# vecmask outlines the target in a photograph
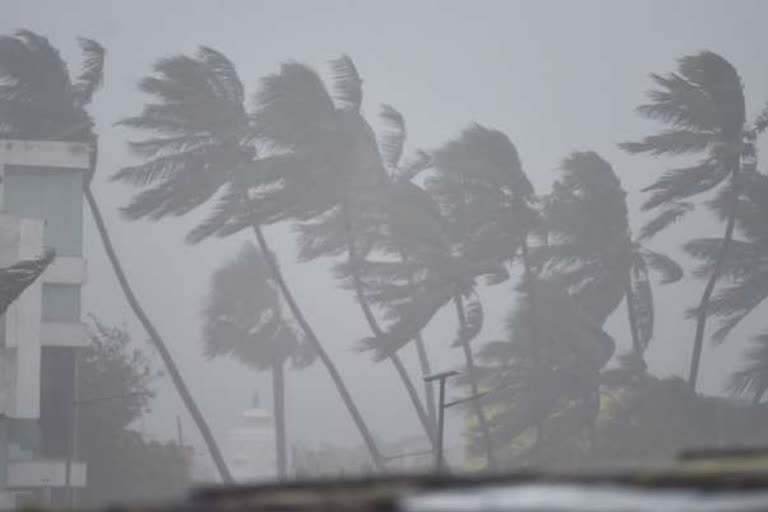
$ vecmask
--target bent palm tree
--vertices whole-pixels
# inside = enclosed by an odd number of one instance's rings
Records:
[[[275,434],[278,477],[283,480],[287,475],[284,365],[289,358],[298,367],[303,367],[312,362],[312,351],[310,345],[300,338],[299,329],[285,318],[279,289],[272,278],[263,256],[253,245],[247,242],[235,259],[227,263],[213,274],[209,299],[204,312],[204,337],[206,344],[206,355],[210,358],[230,355],[245,364],[260,370],[271,370],[273,378],[273,405],[275,417]]]
[[[654,318],[652,291],[649,278],[650,269],[660,273],[663,284],[679,281],[683,274],[681,267],[669,257],[643,247],[639,242],[631,242],[626,195],[611,165],[593,151],[573,153],[563,161],[561,168],[562,178],[554,183],[553,191],[547,199],[543,213],[545,228],[549,236],[549,243],[536,251],[550,273],[560,276],[570,293],[592,318],[601,325],[618,307],[624,298],[627,309],[633,349],[641,357],[652,337]]]
[[[374,336],[380,336],[382,331],[365,295],[360,269],[361,259],[379,243],[379,228],[383,210],[382,193],[387,190],[388,176],[380,157],[373,132],[359,110],[362,93],[356,69],[347,56],[333,61],[335,97],[328,90],[318,75],[309,68],[295,63],[283,64],[279,72],[264,79],[257,97],[258,107],[253,119],[259,136],[278,151],[259,160],[276,182],[268,186],[248,177],[244,179],[251,194],[241,216],[232,218],[233,205],[224,203],[220,208],[226,221],[217,232],[231,232],[241,229],[243,216],[252,215],[269,223],[285,219],[298,221],[300,262],[324,256],[347,255],[352,287],[365,318]],[[404,366],[396,354],[388,354],[387,358],[393,363],[430,442],[434,442],[434,434],[424,407]]]
[[[244,229],[252,229],[264,259],[293,317],[323,363],[363,439],[376,467],[381,470],[382,459],[372,435],[339,372],[298,305],[284,277],[261,229],[262,224],[288,219],[297,212],[294,200],[311,192],[312,186],[295,196],[282,196],[278,186],[284,178],[291,184],[292,176],[283,174],[288,158],[280,155],[256,160],[256,139],[261,130],[259,122],[254,128],[244,105],[244,89],[233,63],[216,50],[202,46],[195,57],[179,56],[161,60],[155,66],[156,75],[145,78],[140,85],[143,91],[157,99],[156,103],[146,105],[139,116],[124,120],[121,124],[158,135],[131,143],[132,149],[146,161],[140,164],[120,170],[113,178],[143,188],[122,211],[130,219],[148,218],[152,220],[187,214],[218,194],[217,204],[211,216],[188,234],[187,240],[193,244],[213,235],[226,236]]]
[[[35,139],[76,141],[90,143],[93,149],[90,172],[84,183],[84,193],[96,225],[102,243],[128,303],[155,345],[182,399],[201,433],[223,479],[229,481],[229,473],[219,449],[206,422],[180,374],[165,343],[146,315],[132,291],[115,252],[91,188],[91,181],[96,167],[98,146],[92,120],[86,109],[102,82],[105,51],[95,40],[79,39],[85,58],[82,72],[74,81],[69,75],[66,65],[55,48],[44,38],[30,31],[19,31],[14,37],[0,36],[0,113],[0,129],[5,136]]]
[[[541,462],[541,449],[549,445],[549,424],[555,416],[560,416],[565,404],[572,414],[581,409],[579,424],[589,432],[597,404],[583,392],[595,386],[598,373],[610,358],[614,349],[614,341],[591,316],[585,312],[568,292],[564,279],[556,276],[549,279],[535,279],[530,283],[524,283],[519,287],[522,293],[515,308],[510,311],[506,325],[506,339],[486,342],[478,352],[478,358],[483,364],[482,373],[492,391],[488,395],[489,404],[495,412],[490,421],[500,458],[522,457],[530,462]],[[534,427],[537,434],[528,441],[521,436]],[[535,308],[527,296],[532,288],[536,296]],[[510,448],[521,443],[528,448],[509,453]],[[577,409],[569,404],[582,404]]]
[[[715,342],[723,342],[737,325],[768,299],[768,227],[765,222],[768,217],[768,177],[756,172],[744,173],[744,193],[738,205],[737,227],[742,236],[731,241],[730,256],[720,267],[721,276],[728,280],[728,285],[719,289],[712,298],[709,312],[720,320],[718,328],[713,335]],[[733,375],[728,389],[737,394],[749,392],[754,393],[754,401],[759,402],[765,391],[764,383],[768,381],[766,373],[766,334],[755,337],[756,346],[747,353],[747,366]],[[685,247],[686,252],[703,263],[694,273],[701,276],[710,274],[718,261],[719,240],[710,238],[691,240]]]
[[[695,313],[696,324],[688,383],[695,389],[698,375],[707,318],[710,313],[710,300],[731,246],[742,188],[741,180],[742,166],[749,165],[754,156],[752,141],[755,135],[766,128],[765,115],[760,116],[754,127],[747,126],[742,82],[736,70],[726,59],[712,52],[703,52],[680,59],[677,72],[666,75],[650,75],[659,88],[649,92],[650,103],[638,107],[638,114],[667,125],[668,129],[637,142],[625,143],[620,146],[630,153],[645,153],[653,155],[702,155],[701,160],[691,166],[670,170],[646,189],[652,194],[642,207],[646,210],[661,210],[659,214],[645,226],[641,234],[641,240],[650,237],[683,217],[693,209],[692,197],[717,189],[717,203],[725,206],[722,217],[726,224],[724,234],[720,240],[717,261],[712,267]]]

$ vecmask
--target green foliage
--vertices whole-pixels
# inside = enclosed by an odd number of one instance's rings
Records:
[[[295,325],[286,317],[277,287],[267,269],[261,253],[251,243],[246,243],[236,257],[215,272],[211,281],[211,289],[207,305],[204,311],[204,336],[206,354],[209,358],[230,355],[245,364],[261,370],[270,369],[277,364],[281,364],[290,357],[299,366],[304,366],[312,361],[313,355]]]
[[[151,384],[158,375],[152,369],[146,356],[137,349],[132,349],[130,337],[124,328],[106,326],[94,318],[90,325],[91,343],[80,356],[79,391],[81,400],[95,400],[78,406],[79,436],[79,455],[88,465],[88,486],[77,495],[80,503],[92,506],[115,502],[155,500],[176,496],[183,492],[189,483],[189,462],[182,448],[172,443],[161,443],[147,439],[131,427],[149,409],[152,395]],[[101,397],[118,397],[110,400],[97,400]]]

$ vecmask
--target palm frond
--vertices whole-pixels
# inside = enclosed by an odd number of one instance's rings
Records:
[[[745,357],[746,361],[742,368],[732,374],[729,379],[726,389],[733,395],[742,395],[748,393],[752,394],[757,402],[768,389],[768,334],[762,334],[754,338],[754,346],[747,351]]]
[[[642,249],[642,256],[645,260],[650,268],[658,272],[661,276],[660,284],[667,284],[676,282],[682,279],[684,273],[682,268],[678,263],[668,256],[663,254],[646,249]]]
[[[396,176],[399,181],[410,181],[416,177],[420,173],[430,168],[433,164],[431,156],[423,150],[417,150],[415,155],[406,160],[403,164],[397,171]]]
[[[710,190],[724,181],[729,173],[729,169],[725,168],[716,161],[709,159],[695,166],[671,170],[667,172],[653,184],[642,190],[646,192],[652,192],[651,196],[642,206],[643,210],[649,210],[664,204],[687,198]]]
[[[635,320],[638,338],[642,350],[645,351],[654,334],[654,316],[655,310],[652,290],[647,273],[647,270],[638,272],[636,268],[632,275],[631,285],[633,294],[633,303]]]
[[[768,105],[765,105],[760,112],[753,123],[755,131],[759,134],[762,134],[768,127]]]
[[[401,160],[407,134],[405,122],[402,114],[390,105],[382,105],[380,115],[385,124],[385,130],[380,137],[380,150],[385,164],[391,169],[397,169]]]
[[[689,202],[677,201],[666,206],[663,211],[643,226],[640,232],[639,240],[648,240],[664,229],[680,220],[695,207]]]
[[[689,153],[698,153],[708,148],[712,141],[711,135],[703,133],[687,130],[667,130],[658,134],[645,137],[641,142],[630,142],[619,144],[620,148],[632,154],[641,153],[648,153],[655,156],[664,155],[677,155]]]
[[[362,90],[362,81],[352,59],[348,55],[344,55],[332,61],[331,66],[333,72],[335,97],[342,109],[359,112],[362,102],[363,95]]]
[[[231,104],[242,105],[245,99],[244,88],[233,62],[221,52],[210,47],[205,46],[201,46],[197,53],[198,60],[205,63],[207,68],[215,78],[214,84],[223,95],[228,98]]]
[[[457,347],[469,343],[478,336],[481,331],[483,326],[484,316],[482,304],[477,293],[473,293],[463,305],[464,313],[464,322],[459,327],[456,338],[451,347]],[[462,300],[458,298],[454,300]]]
[[[80,106],[84,106],[90,103],[96,90],[102,85],[104,76],[104,67],[106,52],[105,48],[97,42],[93,40],[84,38],[79,38],[79,43],[84,56],[82,71],[74,85],[77,101]]]
[[[263,78],[255,99],[256,112],[253,116],[253,123],[258,134],[279,147],[290,149],[314,144],[318,142],[318,137],[325,138],[330,137],[336,125],[336,116],[334,103],[322,80],[316,72],[305,65],[294,62],[282,63],[279,73]]]
[[[763,272],[736,284],[722,288],[715,294],[709,305],[708,314],[723,318],[720,328],[713,335],[713,341],[718,343],[724,341],[728,334],[746,317],[768,298],[768,272]]]

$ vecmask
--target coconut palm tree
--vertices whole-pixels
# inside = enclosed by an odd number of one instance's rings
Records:
[[[513,259],[535,217],[527,204],[530,186],[522,172],[516,150],[507,137],[497,131],[474,125],[463,132],[459,138],[446,144],[429,155],[414,159],[419,165],[409,166],[399,172],[387,198],[388,208],[386,229],[409,258],[401,261],[368,259],[364,271],[371,275],[370,296],[374,303],[384,306],[391,321],[384,336],[365,340],[366,345],[376,349],[377,358],[401,348],[445,306],[453,304],[459,325],[454,346],[462,347],[467,363],[467,381],[474,396],[479,393],[478,377],[470,343],[479,334],[483,324],[483,308],[475,285],[480,277],[493,284],[504,281],[509,275],[504,263]],[[496,467],[487,419],[479,400],[472,400],[489,469]],[[427,167],[431,168],[425,179],[426,191],[409,180]]]
[[[562,177],[555,182],[552,193],[546,198],[543,211],[544,227],[548,235],[548,243],[535,251],[545,266],[545,272],[560,276],[571,294],[582,308],[601,326],[624,300],[627,309],[633,349],[641,357],[653,335],[654,313],[653,298],[649,275],[651,270],[659,273],[663,284],[679,281],[683,274],[682,268],[668,256],[651,250],[631,238],[625,192],[611,165],[593,151],[573,152],[563,162],[560,168]]]
[[[298,368],[311,363],[313,353],[310,344],[303,340],[300,329],[285,316],[279,288],[274,280],[262,254],[251,243],[246,243],[235,258],[220,268],[213,274],[208,302],[204,312],[204,337],[206,345],[206,355],[210,358],[221,356],[232,356],[243,363],[258,370],[271,370],[273,379],[273,400],[278,477],[283,480],[287,475],[284,365],[290,358]]]
[[[350,286],[354,291],[366,321],[374,337],[382,337],[383,331],[366,298],[360,271],[360,261],[379,244],[379,232],[389,179],[379,153],[375,134],[359,110],[362,99],[361,80],[350,58],[344,56],[332,62],[334,74],[334,95],[330,92],[317,74],[308,67],[295,63],[283,64],[279,73],[266,77],[257,96],[257,108],[252,119],[259,137],[274,150],[257,162],[276,183],[268,185],[245,176],[241,183],[251,192],[241,214],[237,214],[238,206],[225,198],[219,206],[221,223],[212,222],[210,231],[220,234],[240,230],[247,216],[263,219],[266,224],[289,219],[296,221],[299,232],[299,261],[307,261],[321,257],[346,255],[346,266],[350,271]],[[391,352],[386,357],[395,367],[430,442],[434,443],[434,432],[423,404],[399,356]]]
[[[106,253],[128,303],[155,345],[190,414],[198,427],[223,479],[230,480],[229,473],[211,431],[189,391],[166,345],[140,305],[129,284],[112,244],[91,185],[97,164],[98,146],[92,120],[87,110],[95,92],[102,85],[105,49],[96,42],[85,38],[79,40],[84,56],[82,73],[75,78],[71,77],[64,62],[56,49],[44,37],[24,29],[12,36],[0,37],[0,128],[2,136],[31,139],[75,141],[89,143],[92,148],[91,168],[84,184],[84,194]]]
[[[140,115],[124,120],[122,124],[149,134],[145,139],[132,142],[131,147],[144,161],[137,165],[121,169],[113,178],[142,188],[122,211],[130,219],[146,218],[153,220],[186,214],[216,197],[216,204],[210,216],[187,235],[189,243],[197,243],[213,235],[226,236],[245,229],[252,230],[265,261],[294,319],[326,368],[363,439],[376,467],[382,469],[381,454],[341,375],[296,301],[267,242],[262,225],[292,218],[303,213],[298,207],[300,199],[312,198],[310,189],[302,189],[302,177],[286,173],[294,160],[291,155],[277,155],[257,158],[258,140],[263,137],[261,121],[254,123],[245,106],[245,91],[234,65],[226,56],[211,48],[201,47],[195,56],[177,56],[161,60],[155,66],[155,74],[142,80],[139,87],[156,101],[146,105]],[[290,70],[312,80],[313,74],[302,74],[303,68],[296,65],[287,65]],[[297,127],[307,128],[299,123],[284,135],[301,138]],[[274,120],[272,125],[288,122],[287,118]],[[297,109],[294,114],[301,115],[303,110]],[[296,85],[304,86],[300,78]]]
[[[489,421],[496,447],[503,464],[518,459],[539,464],[545,455],[541,450],[550,444],[552,427],[565,412],[575,422],[572,433],[581,432],[588,435],[582,440],[590,441],[593,421],[599,406],[591,391],[597,384],[600,371],[614,353],[614,341],[569,293],[565,278],[551,275],[548,279],[538,278],[519,286],[520,294],[515,307],[511,309],[507,319],[505,339],[485,342],[478,353],[479,371],[490,392],[487,399],[493,414]],[[533,303],[526,296],[533,289],[537,300]],[[479,439],[477,435],[472,438],[476,444]]]
[[[536,216],[530,204],[533,197],[533,188],[523,170],[516,148],[504,133],[475,124],[464,130],[459,137],[443,145],[433,153],[434,173],[425,179],[425,186],[436,201],[449,223],[449,232],[453,235],[450,251],[466,261],[471,261],[495,270],[490,274],[492,284],[508,278],[503,263],[513,260],[520,248],[526,285],[530,283],[532,273],[528,256],[528,235],[535,228]],[[479,334],[482,321],[482,307],[475,292],[465,311],[464,294],[456,287],[453,298],[459,325],[459,344],[463,348],[468,371],[468,381],[473,396],[479,393],[475,366],[470,341]],[[485,445],[489,466],[493,469],[496,465],[489,428],[480,402],[474,399],[473,404]],[[534,301],[533,294],[528,299]]]
[[[403,115],[393,107],[385,104],[381,108],[380,117],[386,127],[379,137],[379,149],[384,163],[393,181],[392,198],[397,205],[392,205],[388,210],[387,221],[384,225],[390,227],[405,224],[393,221],[393,216],[405,212],[402,208],[407,204],[396,200],[403,196],[402,189],[407,188],[410,181],[416,174],[430,166],[431,160],[425,152],[419,150],[414,157],[408,160],[404,159],[404,150],[407,138],[406,122]],[[401,239],[402,231],[387,229],[382,235],[392,237],[392,248],[397,252],[402,263],[407,265],[409,238]],[[415,335],[414,340],[422,374],[426,376],[433,374],[427,351],[421,332]],[[431,423],[437,425],[437,406],[434,390],[433,381],[424,381],[425,400]],[[408,275],[406,279],[410,287],[414,288],[415,275]],[[410,219],[411,226],[414,219]]]
[[[731,243],[729,257],[720,267],[721,276],[729,282],[716,291],[710,303],[710,314],[720,320],[718,328],[713,335],[715,342],[723,342],[737,325],[768,299],[768,227],[765,222],[768,217],[768,176],[752,171],[743,173],[744,191],[738,206],[737,226],[738,234]],[[736,394],[752,392],[755,402],[759,402],[765,391],[764,385],[768,380],[766,373],[766,334],[755,337],[755,346],[747,352],[747,362],[744,368],[734,373],[728,389]],[[694,239],[685,245],[686,251],[702,263],[694,274],[701,276],[708,275],[718,260],[719,239],[710,238]]]
[[[696,325],[688,383],[695,389],[698,375],[707,318],[710,313],[710,300],[729,254],[738,212],[739,197],[742,191],[741,177],[744,164],[751,165],[754,155],[752,142],[756,134],[766,129],[768,117],[763,113],[752,126],[747,123],[743,86],[737,71],[731,63],[715,53],[705,51],[679,59],[677,72],[664,75],[650,75],[658,88],[648,92],[649,103],[638,107],[637,112],[642,116],[666,125],[667,129],[636,142],[623,143],[621,147],[631,153],[644,153],[657,156],[699,155],[700,159],[691,165],[668,171],[646,189],[651,195],[642,207],[646,210],[656,210],[660,213],[648,223],[641,233],[641,240],[650,237],[682,218],[695,207],[691,199],[714,190],[719,204],[726,205],[723,214],[726,229],[720,241],[717,260],[712,267],[695,313]]]

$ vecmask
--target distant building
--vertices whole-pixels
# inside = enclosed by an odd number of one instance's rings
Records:
[[[86,277],[86,262],[83,256],[83,187],[90,165],[90,147],[80,143],[1,140],[0,145],[0,266],[39,256],[47,246],[56,250],[56,258],[41,277],[18,298],[0,319],[0,487],[6,500],[17,494],[28,494],[49,498],[63,494],[71,409],[74,397],[74,376],[75,348],[87,345],[89,339],[81,318],[81,289]],[[70,482],[76,487],[85,485],[85,464],[77,463],[72,466]]]
[[[273,417],[269,411],[257,407],[246,410],[240,415],[237,425],[231,429],[227,437],[226,458],[234,480],[240,482],[272,480],[277,479],[277,468],[274,423]]]

